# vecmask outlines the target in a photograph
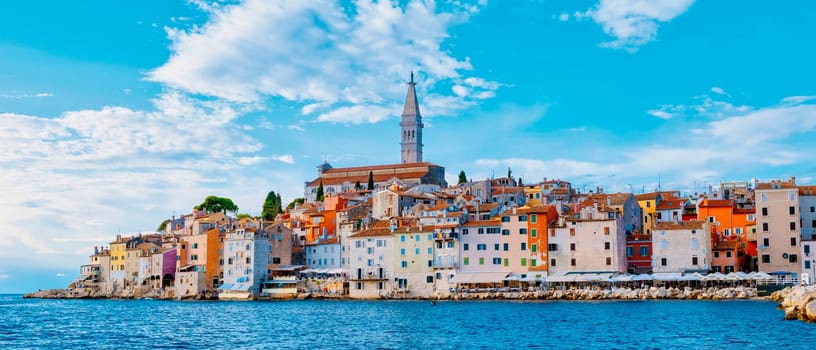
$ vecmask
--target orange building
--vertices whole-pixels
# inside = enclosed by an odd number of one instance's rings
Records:
[[[735,266],[736,270],[746,271],[753,270],[754,262],[757,253],[755,236],[751,231],[755,226],[755,208],[739,208],[734,200],[712,200],[705,198],[700,201],[697,210],[697,216],[699,220],[707,220],[711,225],[714,242],[714,249],[718,249],[719,245],[727,241],[734,241],[737,253],[732,257],[733,261],[725,262],[727,258],[723,257],[722,269],[725,270],[725,266]],[[724,247],[731,247],[730,243]]]
[[[532,247],[534,245],[541,248],[534,252],[531,251],[531,258],[542,262],[534,266],[529,266],[528,271],[548,271],[548,228],[550,224],[557,221],[559,216],[558,212],[555,206],[549,205],[537,206],[527,208],[523,207],[518,209],[518,214],[527,214],[528,218],[527,222],[528,242],[528,246]]]

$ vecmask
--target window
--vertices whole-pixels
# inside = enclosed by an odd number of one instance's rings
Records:
[[[521,215],[518,217],[518,221],[522,222],[526,222],[527,220],[527,216],[525,215]]]
[[[763,216],[768,216],[768,208],[766,207],[765,207],[761,208],[762,217]],[[765,195],[763,192],[763,196]]]
[[[762,223],[762,228],[763,232],[768,232],[769,228],[769,224],[767,223]]]
[[[432,247],[428,247],[427,250],[427,254],[431,255],[432,253],[433,255],[433,251]]]
[[[807,260],[805,262],[804,260],[804,265],[805,269],[810,269],[811,267],[811,261]]]
[[[521,235],[525,235],[526,236],[528,232],[526,228],[521,228],[519,231],[519,232]]]
[[[510,230],[508,229],[504,229],[501,231],[502,235],[509,236],[510,234]]]
[[[527,266],[527,259],[525,258],[521,258],[520,262],[521,266]]]
[[[649,256],[649,247],[647,246],[640,246],[639,249],[639,254],[641,257],[648,256]]]
[[[407,268],[408,264],[407,261],[401,261],[401,267],[403,268]]]
[[[713,257],[715,258],[719,258],[720,256],[720,252],[718,251],[714,251],[713,253]]]
[[[795,215],[795,208],[794,206],[790,206],[789,209],[789,214],[791,215]]]
[[[281,260],[280,261],[280,257],[273,257],[272,260],[273,264],[280,264]]]
[[[403,255],[404,257],[405,253],[405,248],[401,248],[400,251],[400,255]],[[467,250],[466,248],[465,250]]]
[[[468,251],[469,249],[469,245],[468,243],[464,243],[463,245],[463,249],[464,251]]]
[[[500,228],[498,227],[493,227],[491,228],[487,228],[486,232],[489,234],[499,234],[500,232]]]
[[[523,251],[525,251],[527,247],[527,243],[525,242],[521,242],[520,245],[520,249]]]
[[[798,262],[798,258],[797,254],[790,254],[789,257],[789,262],[792,263],[796,263]]]
[[[791,246],[796,247],[797,245],[797,241],[796,237],[791,237],[790,240]]]
[[[467,228],[463,228],[465,229],[462,229],[462,234],[464,235],[468,235],[469,233],[468,229]]]
[[[604,233],[605,235],[609,235],[610,233],[610,228],[608,227],[604,227]]]
[[[503,246],[503,250],[505,251],[509,251],[509,243],[504,243]]]
[[[610,257],[606,257],[606,264],[607,266],[611,266],[612,264],[612,258]]]
[[[531,259],[530,264],[531,267],[536,267],[537,263],[537,260],[535,259]]]
[[[692,256],[692,265],[697,265],[698,263],[698,257],[696,256]]]
[[[551,237],[555,237],[556,233],[556,230],[554,229],[550,229],[550,235]]]
[[[571,260],[571,266],[576,266],[576,260],[577,259],[573,258]]]
[[[575,251],[576,249],[576,244],[574,243],[570,243],[570,251]]]
[[[530,232],[530,236],[533,238],[536,238],[537,236],[537,231],[536,229],[532,229]]]
[[[734,233],[737,235],[741,235],[742,233],[742,228],[734,228]]]
[[[552,258],[550,261],[550,266],[552,267],[556,267],[556,259]]]
[[[419,242],[420,240],[420,235],[416,234],[418,235],[415,235],[415,241]]]
[[[665,258],[661,258],[661,266],[667,266],[667,259]]]
[[[767,201],[767,193],[762,192],[760,197],[762,201]]]
[[[495,243],[494,245],[494,249],[495,251],[499,251],[500,249],[500,245],[499,243]]]
[[[795,193],[793,192],[789,192],[788,195],[788,200],[791,201],[795,200]]]
[[[374,266],[374,260],[372,259],[368,259],[367,262],[367,266]]]
[[[769,238],[763,238],[763,246],[765,247],[769,247]]]
[[[810,246],[811,245],[804,245],[803,247],[805,255],[809,255],[811,251]]]
[[[415,248],[415,255],[419,255],[420,253],[420,248]]]
[[[816,207],[812,206],[809,208],[811,213],[814,213],[816,211]]]
[[[699,242],[696,238],[692,238],[694,239],[691,239],[691,249],[693,250],[697,250],[699,247]]]
[[[796,223],[794,222],[790,222],[789,225],[791,231],[795,231],[796,229]]]
[[[503,266],[509,266],[509,260],[508,258],[504,258],[503,261]]]
[[[427,276],[426,278],[426,282],[429,283],[433,283],[434,277],[432,276]]]
[[[501,218],[501,222],[510,222],[510,217],[508,216],[502,216]]]
[[[477,233],[480,234],[484,234],[484,228],[478,228],[478,229]]]
[[[402,242],[405,242],[406,240],[404,235],[403,234],[400,238],[401,243]]]
[[[192,248],[193,249],[197,249],[198,247],[198,243],[193,243]]]
[[[537,244],[533,243],[532,245],[531,243],[531,252],[536,253],[537,251]]]
[[[627,257],[631,257],[634,256],[634,247],[628,246],[626,248],[626,255]]]
[[[479,265],[484,265],[484,259],[485,258],[481,257],[479,259]]]
[[[766,254],[764,255],[762,255],[762,263],[769,264],[770,262],[770,255]]]
[[[530,217],[530,221],[534,223],[537,221],[537,218],[536,214],[531,214]]]
[[[604,248],[605,250],[609,250],[611,249],[611,245],[610,242],[604,242]]]
[[[548,244],[548,251],[557,251],[558,249],[558,245],[556,244]]]
[[[469,265],[469,257],[464,257],[463,260],[463,265]]]
[[[477,244],[477,250],[480,251],[485,251],[486,249],[486,244]]]
[[[570,228],[569,232],[570,234],[570,236],[574,236],[575,234],[575,228]]]
[[[501,265],[502,263],[501,258],[499,257],[494,257],[492,260],[493,264],[496,265]]]
[[[732,251],[728,250],[730,251],[726,251],[726,256],[727,258],[731,258],[732,256]]]

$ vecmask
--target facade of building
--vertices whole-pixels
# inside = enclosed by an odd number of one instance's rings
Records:
[[[695,272],[706,273],[710,271],[712,259],[712,247],[709,223],[700,220],[692,221],[668,222],[659,222],[654,226],[653,241],[653,273],[688,273]]]
[[[626,237],[621,215],[617,210],[600,206],[589,206],[581,209],[580,213],[574,216],[560,218],[558,222],[550,227],[548,241],[549,262],[548,271],[549,276],[564,275],[571,272],[576,273],[624,273],[627,269],[627,265],[625,253]]]
[[[434,244],[433,227],[403,226],[394,231],[394,275],[391,280],[395,283],[394,289],[396,297],[429,297],[434,295],[436,291],[434,280],[433,253]]]
[[[779,279],[790,280],[797,280],[802,269],[799,244],[801,240],[799,191],[795,183],[795,178],[784,181],[774,180],[767,182],[757,182],[755,186],[757,239],[759,260],[759,270],[774,275]]]
[[[376,298],[393,295],[394,285],[390,282],[394,277],[394,246],[392,230],[387,220],[379,222],[376,226],[351,235],[348,239],[350,244],[349,259],[349,294],[351,298],[363,299]]]

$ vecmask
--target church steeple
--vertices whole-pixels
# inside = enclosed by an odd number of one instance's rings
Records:
[[[412,70],[410,78],[409,86],[402,115],[401,128],[401,153],[402,163],[417,163],[422,162],[422,132],[423,126],[419,109],[419,105],[415,89],[414,75]]]

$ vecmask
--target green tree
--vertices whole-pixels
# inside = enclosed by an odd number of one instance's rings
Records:
[[[282,203],[281,199],[280,194],[276,194],[274,191],[270,191],[267,196],[262,207],[262,212],[261,217],[265,220],[269,221],[274,219],[277,214],[282,213]]]
[[[374,186],[373,171],[370,171],[367,185],[367,190],[372,191],[373,191]]]
[[[293,201],[288,204],[287,208],[290,209],[294,209],[296,205],[302,204],[305,202],[305,198],[304,198],[298,197],[300,198],[295,198]]]
[[[165,231],[166,229],[167,224],[171,223],[170,222],[169,218],[168,220],[164,220],[158,227],[156,231],[161,232]]]
[[[458,175],[458,184],[461,184],[467,182],[467,178],[465,173],[463,169]]]
[[[209,213],[213,213],[222,212],[226,214],[228,212],[237,212],[238,208],[231,199],[223,197],[212,196],[208,196],[202,203],[194,207],[195,210],[203,210]]]
[[[355,187],[355,191],[359,191],[362,187],[361,183],[358,180],[355,184],[354,189]]]
[[[250,214],[246,213],[240,213],[235,216],[239,219],[252,218],[252,216]]]
[[[317,187],[316,201],[323,201],[324,199],[324,189],[322,181],[321,181],[318,188]]]

